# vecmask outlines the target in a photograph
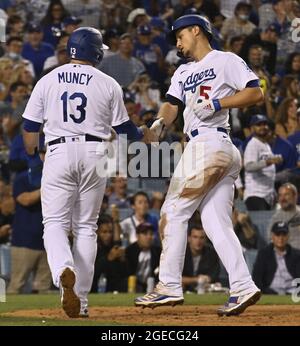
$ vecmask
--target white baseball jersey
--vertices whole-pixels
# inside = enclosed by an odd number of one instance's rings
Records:
[[[193,111],[194,104],[200,99],[219,99],[233,95],[238,91],[244,89],[249,81],[259,79],[249,68],[243,59],[232,53],[213,50],[206,55],[200,62],[195,61],[180,65],[171,80],[171,84],[167,94],[175,97],[183,102],[185,109],[183,114],[184,118],[184,132],[187,133],[200,127],[221,127],[229,129],[229,109],[223,109],[217,113],[210,119],[203,121],[196,116]]]
[[[273,164],[256,171],[245,171],[245,186],[244,199],[246,200],[248,197],[253,196],[264,198],[272,197],[274,191],[274,187],[276,171],[275,165]],[[249,142],[245,150],[244,157],[244,166],[251,162],[257,163],[262,160],[265,160],[269,158],[274,157],[274,154],[272,153],[270,145],[261,141],[254,136]]]
[[[109,139],[111,132],[111,126],[116,126],[121,124],[129,119],[122,97],[122,90],[118,83],[112,78],[95,68],[89,65],[75,64],[69,63],[55,69],[40,79],[34,88],[23,115],[24,118],[40,123],[44,123],[45,143],[63,136],[70,136],[86,134],[94,135],[103,139]]]

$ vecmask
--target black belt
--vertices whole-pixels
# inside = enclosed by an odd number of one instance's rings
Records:
[[[228,133],[229,131],[224,128],[220,127],[217,127],[216,130],[220,132],[222,132],[228,135]],[[191,131],[191,137],[195,137],[199,135],[199,133],[198,129],[194,129],[196,130]],[[187,134],[186,137],[187,142],[189,142],[190,138],[191,139]]]
[[[58,138],[49,142],[48,144],[49,146],[62,143],[66,143],[66,137],[62,137]],[[102,139],[92,135],[86,134],[85,135],[85,141],[92,141],[101,142],[104,140]],[[72,138],[72,141],[76,142],[76,137],[78,137],[79,136],[74,136],[74,138],[70,137]]]

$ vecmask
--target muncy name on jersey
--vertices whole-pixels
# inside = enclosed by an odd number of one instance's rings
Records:
[[[84,73],[72,72],[59,72],[58,75],[58,82],[61,83],[79,84],[84,85],[88,85],[93,76],[93,75],[88,74]]]

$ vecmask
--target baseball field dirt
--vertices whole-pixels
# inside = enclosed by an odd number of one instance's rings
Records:
[[[130,307],[94,307],[90,309],[90,320],[95,321],[99,321],[99,324],[127,325],[132,323],[140,325],[180,326],[300,326],[300,306],[279,305],[263,306],[257,306],[249,308],[245,313],[239,316],[229,317],[218,317],[215,312],[216,306],[211,305],[203,306],[190,306],[168,307],[163,307],[152,310],[148,309],[141,310],[140,308]],[[2,316],[10,317],[29,318],[41,319],[47,323],[47,319],[64,320],[70,320],[61,309],[40,309],[38,310],[20,310],[13,312],[3,314]]]
[[[134,294],[90,294],[90,305],[89,312],[91,316],[87,319],[71,319],[66,316],[60,307],[59,295],[56,293],[47,295],[7,295],[7,303],[0,303],[0,325],[23,325],[50,326],[71,325],[116,326],[126,325],[147,326],[151,325],[162,326],[300,326],[300,303],[294,303],[290,296],[263,296],[257,305],[248,308],[242,315],[233,317],[218,317],[216,313],[217,308],[228,298],[222,294],[207,294],[203,295],[191,294],[185,296],[185,304],[181,306],[169,307],[161,307],[154,309],[142,309],[133,306]]]

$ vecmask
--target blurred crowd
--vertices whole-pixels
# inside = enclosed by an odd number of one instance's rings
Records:
[[[151,125],[164,98],[174,71],[183,62],[175,47],[170,45],[167,38],[173,20],[182,15],[198,13],[207,17],[212,22],[214,37],[212,44],[214,49],[230,51],[242,57],[259,78],[266,99],[261,103],[244,109],[230,109],[231,137],[243,157],[243,168],[236,184],[236,200],[233,216],[235,231],[241,243],[256,283],[265,293],[290,294],[292,280],[300,276],[300,209],[299,205],[300,175],[300,2],[296,0],[111,0],[2,0],[0,4],[0,19],[7,25],[1,34],[0,57],[0,275],[9,280],[8,293],[18,293],[27,290],[31,292],[46,292],[52,287],[42,237],[43,229],[39,189],[32,185],[28,177],[26,157],[22,136],[22,114],[33,87],[40,78],[56,67],[69,62],[66,46],[69,35],[80,26],[92,26],[101,30],[105,44],[110,47],[98,68],[115,79],[123,88],[125,105],[131,120],[138,126]],[[168,177],[155,179],[116,176],[109,181],[98,221],[98,245],[93,292],[114,291],[150,291],[157,279],[160,250],[160,241],[158,229],[159,213],[169,181]],[[221,264],[202,228],[198,214],[190,222],[183,280],[184,289],[201,293],[206,290],[226,286]],[[179,115],[175,123],[164,135],[164,141],[184,143],[182,114]],[[44,150],[41,143],[40,150],[42,155]]]

